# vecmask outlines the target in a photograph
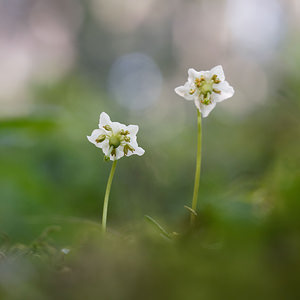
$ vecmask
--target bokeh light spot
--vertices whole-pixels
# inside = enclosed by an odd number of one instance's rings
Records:
[[[141,110],[149,107],[155,103],[158,99],[161,91],[162,81],[162,76],[160,71],[153,59],[146,55],[141,53],[131,53],[117,58],[110,71],[108,83],[109,90],[116,101],[123,106],[132,110]]]

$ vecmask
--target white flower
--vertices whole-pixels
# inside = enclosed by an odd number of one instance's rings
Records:
[[[66,248],[62,248],[61,251],[63,253],[66,255],[70,252],[70,249]]]
[[[113,161],[119,159],[124,156],[130,156],[136,154],[140,156],[144,154],[145,150],[138,146],[137,141],[136,135],[139,129],[138,125],[129,125],[127,126],[118,122],[112,122],[109,116],[104,112],[100,113],[99,125],[99,129],[93,130],[91,136],[87,136],[88,140],[96,146],[96,147],[101,148],[106,157]]]
[[[234,90],[225,79],[225,77],[222,66],[220,65],[213,68],[209,71],[202,71],[198,72],[191,68],[188,71],[188,81],[182,86],[175,88],[175,92],[179,95],[183,97],[187,100],[194,100],[195,105],[201,112],[203,117],[207,117],[216,105],[216,103],[220,102],[233,96]]]

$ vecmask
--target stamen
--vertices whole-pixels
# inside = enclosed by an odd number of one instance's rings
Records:
[[[129,133],[129,131],[128,130],[124,131],[123,128],[120,132],[121,135],[128,135]]]
[[[103,128],[108,131],[112,131],[112,129],[110,125],[104,125]]]
[[[201,100],[200,101],[201,103],[205,105],[208,105],[212,103],[210,99],[210,94],[209,93]]]
[[[100,134],[96,140],[97,143],[101,143],[102,142],[106,139],[106,135],[104,134],[101,135]]]
[[[203,75],[199,78],[196,78],[195,80],[195,84],[198,88],[201,87],[201,84],[204,80],[205,82],[205,79]]]
[[[123,150],[125,157],[127,155],[129,150],[132,152],[136,151],[135,150],[131,145],[127,144],[123,147],[125,148]]]
[[[195,91],[194,89],[190,89],[189,94],[192,95],[196,92]]]
[[[217,84],[221,82],[218,78],[216,74],[214,74],[211,79],[212,79],[213,82]]]
[[[221,91],[216,89],[213,89],[213,92],[219,94],[221,94]]]
[[[124,138],[125,142],[130,142],[130,137],[126,136]]]

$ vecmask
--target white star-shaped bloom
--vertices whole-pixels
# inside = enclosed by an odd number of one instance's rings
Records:
[[[112,122],[109,116],[104,112],[100,113],[99,125],[99,129],[93,130],[91,136],[87,136],[88,140],[96,146],[96,147],[101,148],[106,157],[113,161],[119,159],[124,156],[130,156],[136,154],[140,156],[144,154],[145,150],[138,146],[136,136],[139,129],[138,125],[129,125],[127,126],[118,122]]]
[[[187,100],[194,100],[195,105],[200,111],[203,117],[207,117],[216,105],[216,103],[220,102],[233,96],[234,90],[225,79],[225,76],[221,65],[220,65],[213,68],[209,71],[202,71],[198,72],[191,68],[188,71],[188,81],[182,86],[175,88],[175,92],[179,95],[183,97]]]

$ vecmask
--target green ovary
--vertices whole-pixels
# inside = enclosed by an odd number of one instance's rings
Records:
[[[212,93],[213,88],[213,84],[211,83],[210,83],[207,82],[203,84],[200,89],[201,93],[205,96],[209,93]]]
[[[119,147],[121,142],[120,138],[119,137],[119,136],[114,135],[110,137],[109,140],[109,145],[114,147],[115,148]]]

